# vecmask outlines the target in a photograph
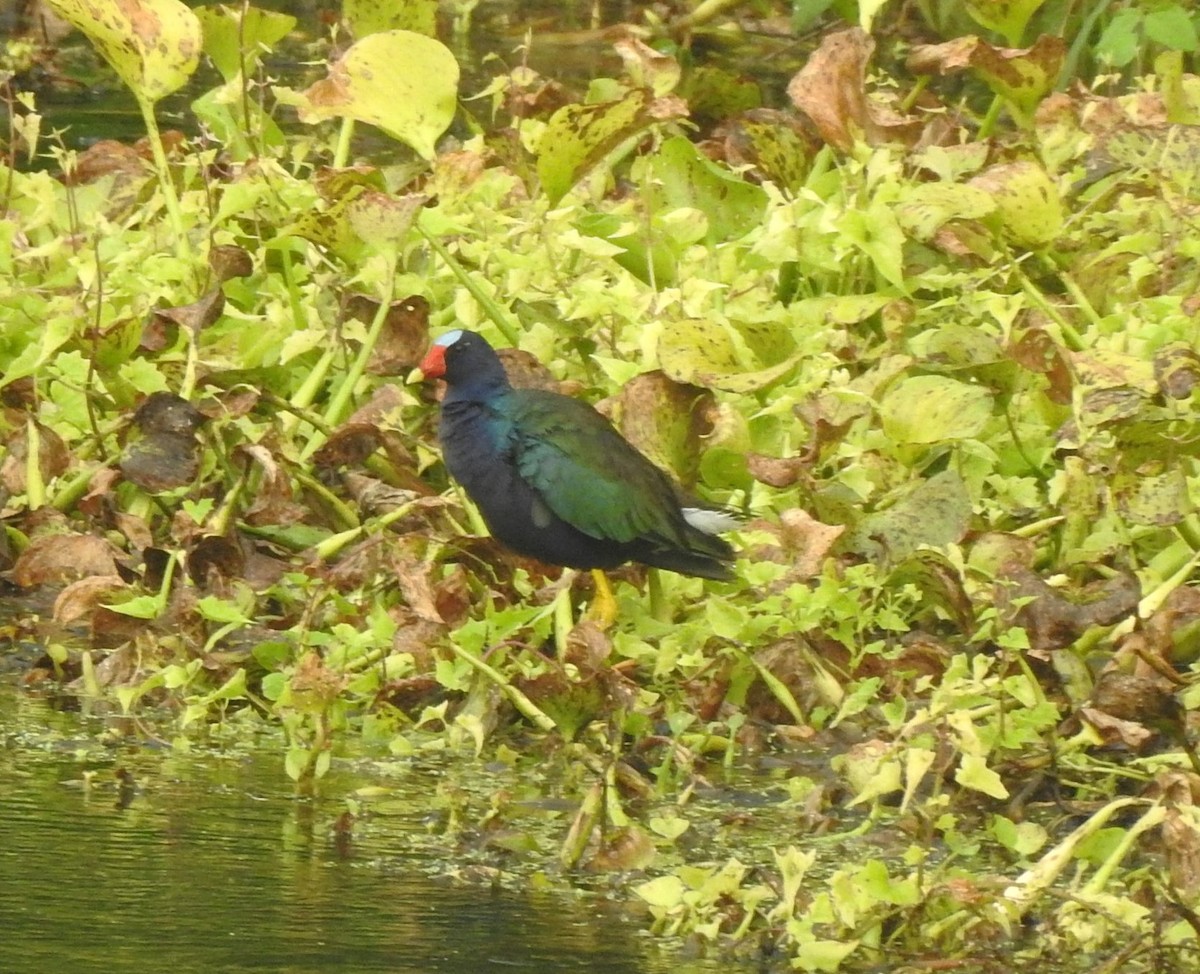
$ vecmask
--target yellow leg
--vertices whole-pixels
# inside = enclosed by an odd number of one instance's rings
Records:
[[[592,569],[592,575],[595,589],[595,593],[587,613],[586,618],[602,630],[606,630],[612,626],[617,616],[617,604],[610,585],[604,573],[598,569]]]

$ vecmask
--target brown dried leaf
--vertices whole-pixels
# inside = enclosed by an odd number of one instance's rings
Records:
[[[1184,712],[1181,704],[1169,684],[1160,679],[1115,672],[1104,673],[1093,690],[1089,703],[1090,711],[1098,711],[1123,721],[1133,722],[1163,733],[1174,741],[1182,738]]]
[[[563,662],[575,665],[584,678],[591,678],[606,669],[606,663],[612,651],[612,642],[607,633],[590,620],[585,619],[574,626],[568,634],[566,648],[563,658]]]
[[[1013,49],[996,47],[976,36],[967,36],[936,45],[917,45],[907,59],[907,66],[913,73],[946,75],[970,69],[990,88],[1016,108],[1021,115],[1031,118],[1039,103],[1055,86],[1066,52],[1066,45],[1062,38],[1042,34],[1031,48]]]
[[[752,477],[759,482],[775,488],[786,488],[792,486],[805,476],[808,464],[803,457],[773,457],[751,452],[747,457],[748,468]]]
[[[128,587],[121,577],[116,575],[95,575],[70,582],[56,597],[53,608],[53,618],[56,623],[63,626],[69,626],[79,620],[89,618],[96,609],[113,600],[113,596],[118,592],[125,591]]]
[[[391,560],[391,567],[405,601],[418,618],[426,622],[443,623],[444,621],[436,605],[430,577],[434,567],[431,563],[415,559],[398,553]]]
[[[898,140],[912,145],[919,137],[923,127],[921,122],[902,119],[870,101],[865,90],[866,68],[875,46],[871,37],[859,27],[825,36],[818,49],[788,84],[788,95],[795,106],[811,119],[820,135],[827,143],[844,152],[849,151],[860,138],[873,145]]]
[[[90,535],[68,534],[52,534],[36,538],[19,557],[11,572],[14,583],[25,589],[45,584],[64,582],[79,578],[96,575],[117,576],[117,560],[121,553],[106,539]]]
[[[1141,597],[1140,584],[1135,576],[1128,574],[1117,575],[1080,593],[1081,601],[1075,602],[1058,589],[1053,588],[1028,568],[1010,563],[1002,568],[996,578],[995,603],[1002,617],[1027,630],[1031,647],[1041,651],[1063,648],[1074,642],[1085,630],[1094,625],[1110,625],[1134,612]],[[1017,608],[1013,603],[1029,599]]]
[[[1047,330],[1041,327],[1029,327],[1015,332],[1015,338],[1009,344],[1006,350],[1009,356],[1025,369],[1043,374],[1048,382],[1047,397],[1053,402],[1064,405],[1070,404],[1073,385],[1073,373],[1064,349],[1056,342]]]
[[[148,336],[152,331],[156,336],[169,337],[171,326],[187,328],[195,334],[216,322],[223,312],[225,299],[222,291],[218,287],[190,305],[157,309],[152,314],[151,321],[146,330]],[[147,338],[143,337],[143,347],[153,350],[161,350],[147,345]]]
[[[254,524],[289,525],[303,521],[308,516],[308,508],[293,502],[292,486],[286,471],[282,469],[269,449],[261,444],[245,444],[238,447],[236,452],[248,458],[259,466],[261,474],[255,494],[256,500],[246,511],[244,516],[248,523]]]
[[[382,330],[374,347],[367,367],[370,372],[381,375],[405,375],[419,363],[429,342],[429,303],[421,295],[412,295],[390,304]],[[343,317],[352,317],[370,325],[378,311],[379,302],[363,295],[352,295],[343,302]]]
[[[1106,745],[1121,744],[1135,751],[1139,750],[1154,736],[1154,732],[1139,722],[1127,720],[1113,716],[1102,710],[1084,706],[1079,713],[1100,735]]]
[[[0,485],[11,494],[25,493],[27,485],[28,437],[28,424],[22,424],[16,428],[5,443],[7,454],[0,468]],[[41,479],[45,483],[65,472],[69,464],[70,456],[65,442],[51,429],[37,422],[38,463]]]
[[[147,163],[147,159],[133,147],[114,140],[105,139],[97,142],[78,153],[73,166],[63,172],[62,179],[65,186],[83,185],[94,182],[110,174],[116,174],[119,181],[149,178],[153,173],[153,167]]]
[[[154,392],[141,402],[134,413],[133,422],[143,434],[160,432],[184,434],[194,434],[205,421],[205,417],[188,401],[172,393],[166,392]]]
[[[147,492],[154,493],[172,490],[192,483],[200,469],[200,452],[198,442],[192,433],[150,433],[128,444],[119,462],[120,469],[125,478]]]
[[[515,387],[557,392],[562,391],[560,384],[551,371],[530,353],[515,348],[503,348],[497,350],[511,384]]]
[[[1186,812],[1176,803],[1169,804],[1161,827],[1162,844],[1166,857],[1172,886],[1179,895],[1188,902],[1194,903],[1200,895],[1200,831],[1197,827],[1197,817],[1190,801]]]
[[[208,259],[209,267],[218,283],[222,283],[233,278],[248,277],[253,273],[253,261],[248,251],[239,246],[226,244],[212,246],[209,252]]]
[[[796,508],[782,512],[779,519],[781,540],[785,550],[793,554],[795,574],[802,578],[814,577],[822,571],[824,563],[836,541],[846,530],[845,525],[828,525],[817,520],[802,509]]]
[[[1189,342],[1170,342],[1159,348],[1153,359],[1155,379],[1163,395],[1172,399],[1181,400],[1190,398],[1200,380],[1200,357]]]
[[[218,587],[231,580],[242,577],[245,566],[245,557],[241,546],[236,539],[213,535],[200,538],[187,554],[187,565],[188,573],[194,584],[203,589]]]

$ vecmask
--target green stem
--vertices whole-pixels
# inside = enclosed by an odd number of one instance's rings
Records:
[[[192,260],[192,254],[185,227],[154,112],[154,104],[148,100],[138,96],[138,103],[148,135],[159,184],[162,193],[175,240],[177,254],[181,261],[190,264]]]
[[[541,731],[552,732],[556,726],[553,720],[539,708],[522,692],[508,683],[500,673],[480,658],[450,642],[449,647],[454,654],[477,670],[497,686],[519,712],[537,726]]]
[[[507,340],[514,346],[518,345],[519,330],[508,315],[453,256],[439,240],[425,229],[419,217],[414,226],[463,285],[479,303]]]
[[[46,504],[46,492],[40,465],[40,430],[34,418],[30,415],[27,419],[26,434],[26,497],[28,509],[33,512]]]
[[[389,255],[389,270],[380,303],[365,340],[345,376],[335,392],[323,417],[326,427],[333,428],[343,421],[349,410],[350,402],[356,387],[363,375],[389,314],[395,290],[397,263],[397,255],[393,250]],[[302,458],[309,458],[326,439],[326,435],[318,430],[309,440],[302,453]]]
[[[355,125],[354,119],[344,115],[335,149],[332,164],[333,168],[345,168],[349,156],[351,143]]]

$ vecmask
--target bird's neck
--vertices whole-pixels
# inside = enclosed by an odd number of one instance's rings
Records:
[[[443,404],[456,403],[490,403],[507,395],[513,389],[502,372],[499,376],[484,374],[472,376],[469,381],[457,383],[448,387],[443,399]]]

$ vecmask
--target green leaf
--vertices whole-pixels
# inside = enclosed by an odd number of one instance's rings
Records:
[[[226,81],[252,73],[266,51],[270,50],[293,30],[297,22],[294,16],[249,6],[233,8],[222,5],[198,7],[195,13],[203,29],[203,49]]]
[[[163,601],[160,595],[145,595],[136,597],[125,602],[117,604],[106,604],[105,608],[123,615],[145,619],[156,619],[163,609]]]
[[[672,875],[666,875],[634,887],[634,892],[643,900],[652,907],[667,909],[673,908],[681,902],[686,891],[684,884],[678,876]]]
[[[987,766],[986,761],[983,755],[971,753],[963,753],[959,767],[955,774],[955,781],[964,787],[981,792],[999,800],[1006,800],[1009,796],[1009,792],[996,772]]]
[[[1032,16],[1043,4],[1046,0],[964,0],[965,9],[977,23],[1004,36],[1007,42],[1015,46],[1020,43],[1026,26]]]
[[[584,176],[629,140],[657,121],[649,112],[653,94],[639,88],[621,98],[594,104],[573,104],[562,107],[552,115],[540,140],[537,152],[537,173],[544,192],[553,207]]]
[[[342,16],[353,35],[360,39],[375,33],[399,29],[436,37],[438,0],[342,0]]]
[[[248,625],[252,621],[245,614],[240,606],[233,602],[213,596],[208,596],[199,600],[196,604],[196,608],[203,618],[219,624],[229,624]]]
[[[50,5],[65,19],[84,33],[138,98],[154,102],[182,87],[196,69],[202,46],[202,34],[199,20],[191,10],[178,0],[123,0],[119,4],[108,0],[50,0]]]
[[[993,397],[989,390],[984,387],[937,375],[923,375],[904,379],[889,389],[880,405],[880,414],[885,434],[893,442],[904,444],[926,444],[978,436],[992,415]]]
[[[448,128],[456,111],[459,67],[452,53],[436,39],[412,31],[394,30],[369,35],[355,43],[329,69],[328,76],[301,93],[286,93],[285,100],[295,105],[302,121],[312,123],[335,117],[350,117],[376,126],[396,139],[407,144],[426,159],[434,158],[436,140]]]
[[[1192,15],[1181,6],[1172,4],[1145,13],[1144,28],[1147,37],[1173,51],[1193,52],[1197,50],[1198,42],[1196,25]]]
[[[799,356],[791,356],[779,363],[765,367],[749,349],[736,327],[702,319],[687,319],[664,325],[658,344],[658,358],[663,371],[675,381],[734,392],[748,392],[765,388],[779,381],[793,371],[798,362]]]
[[[741,237],[762,223],[768,197],[764,190],[704,157],[690,140],[678,135],[666,140],[649,161],[656,183],[650,192],[654,210],[694,207],[704,213],[709,221],[709,240],[723,242]]]
[[[970,185],[988,192],[995,201],[1002,230],[1018,245],[1030,248],[1041,247],[1054,241],[1062,231],[1064,219],[1061,197],[1055,184],[1040,165],[1031,161],[1020,161],[991,167],[971,180]]]
[[[997,205],[993,198],[981,188],[946,182],[918,184],[907,192],[902,203],[897,207],[896,214],[900,226],[907,234],[920,240],[930,240],[943,225],[952,220],[977,220],[989,216],[996,211]]]
[[[1116,67],[1124,67],[1136,58],[1140,47],[1139,32],[1144,14],[1141,10],[1132,7],[1118,10],[1107,25],[1096,44],[1096,53],[1098,57]]]
[[[848,210],[843,214],[839,228],[842,234],[869,257],[878,273],[902,294],[908,292],[904,274],[902,254],[905,238],[893,209],[882,201],[874,201],[864,210]]]

